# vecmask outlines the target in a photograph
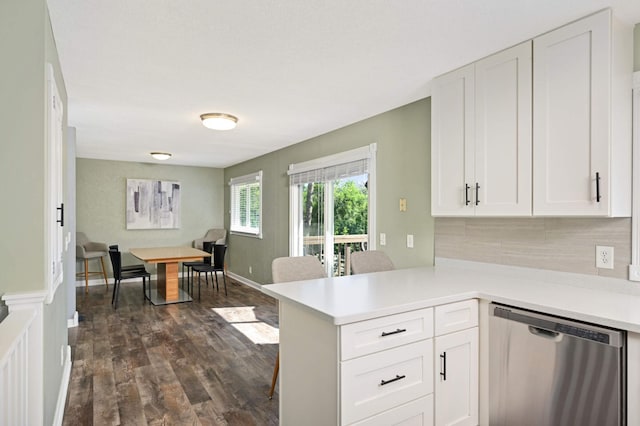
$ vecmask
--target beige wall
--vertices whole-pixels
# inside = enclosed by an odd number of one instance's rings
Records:
[[[225,169],[225,180],[263,169],[263,240],[241,236],[230,236],[229,242],[228,263],[231,271],[258,283],[271,283],[271,262],[276,257],[288,255],[289,239],[289,192],[286,171],[290,163],[297,163],[367,145],[377,142],[377,233],[386,232],[387,246],[377,248],[387,252],[398,267],[406,267],[433,264],[433,220],[430,215],[430,187],[429,183],[430,145],[430,98],[416,102],[232,167]],[[409,232],[415,236],[415,249],[406,248],[406,236]],[[399,212],[398,203],[401,197],[407,199],[407,212]],[[229,216],[225,212],[225,222],[228,228]],[[228,204],[228,189],[224,193]]]
[[[223,226],[223,170],[213,168],[177,166],[158,164],[97,160],[78,158],[76,164],[76,229],[86,234],[91,240],[120,245],[120,250],[125,251],[133,247],[183,245],[190,245],[194,239],[203,237],[208,229]],[[127,230],[125,218],[126,194],[126,178],[169,180],[181,182],[181,225],[179,229],[143,230]],[[129,255],[125,255],[123,263],[135,262]],[[83,138],[78,130],[77,140]]]

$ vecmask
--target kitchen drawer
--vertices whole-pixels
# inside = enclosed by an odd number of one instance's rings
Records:
[[[433,394],[431,394],[413,401],[362,421],[352,424],[352,426],[387,426],[391,425],[396,426],[432,426],[434,423],[434,415]]]
[[[341,424],[349,424],[385,411],[426,395],[433,392],[433,339],[428,339],[347,361],[341,363]]]
[[[429,338],[433,336],[433,308],[428,308],[354,323],[345,325],[340,328],[341,348],[341,360],[346,360]]]
[[[477,326],[478,324],[478,304],[476,299],[473,299],[464,301],[435,307],[435,335],[437,336],[446,334]]]

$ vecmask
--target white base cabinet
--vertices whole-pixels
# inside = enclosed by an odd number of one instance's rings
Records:
[[[476,426],[479,421],[479,373],[478,320],[478,303],[475,299],[435,307],[435,360],[436,364],[435,379],[435,424],[439,426]]]
[[[477,422],[477,300],[471,300],[380,317],[339,326],[298,305],[281,300],[280,305],[280,425],[287,425],[411,425],[430,426],[436,424],[472,424],[473,418]],[[434,358],[441,351],[447,352],[450,375],[444,388],[437,383],[441,365]],[[459,421],[464,413],[472,413],[475,406],[475,415],[466,415],[467,422],[454,423],[449,420],[454,415]],[[441,388],[442,395],[434,394],[434,383]],[[434,340],[434,330],[438,330],[444,334]],[[464,403],[460,401],[460,395],[465,395]],[[475,344],[471,336],[475,330]],[[463,343],[458,336],[465,336]]]

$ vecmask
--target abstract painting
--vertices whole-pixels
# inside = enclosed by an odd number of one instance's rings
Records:
[[[143,179],[127,179],[126,208],[126,229],[176,229],[180,227],[180,182]]]

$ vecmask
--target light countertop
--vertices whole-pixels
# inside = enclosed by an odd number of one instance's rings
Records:
[[[266,285],[261,290],[285,303],[293,303],[315,313],[336,325],[340,325],[412,310],[449,303],[471,298],[479,298],[640,333],[640,283],[623,280],[576,274],[486,264],[437,258],[435,267],[424,267],[350,276]]]

